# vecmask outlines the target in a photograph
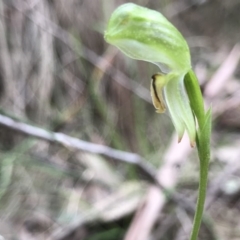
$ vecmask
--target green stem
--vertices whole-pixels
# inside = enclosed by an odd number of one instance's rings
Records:
[[[195,215],[194,218],[193,227],[191,235],[190,240],[196,240],[198,235],[198,234],[201,224],[204,208],[204,204],[205,202],[207,185],[208,179],[208,161],[206,161],[207,163],[205,163],[205,164],[201,162],[200,165],[200,177],[198,193],[198,197]]]
[[[201,223],[204,209],[204,205],[206,196],[207,185],[208,179],[208,169],[210,158],[210,146],[211,124],[211,109],[209,109],[205,115],[204,123],[199,129],[196,140],[197,144],[198,154],[200,162],[199,188],[198,193],[198,197],[195,216],[194,218],[193,227],[191,235],[190,240],[196,240],[197,238]]]

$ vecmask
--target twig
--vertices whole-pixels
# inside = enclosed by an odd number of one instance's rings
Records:
[[[236,44],[233,48],[230,53],[225,60],[218,69],[215,73],[211,79],[209,83],[206,87],[204,92],[207,97],[211,99],[215,97],[224,87],[226,83],[226,82],[233,74],[237,67],[240,57],[240,45],[238,44]]]
[[[146,162],[146,160],[137,154],[122,151],[111,148],[110,147],[92,143],[75,138],[62,133],[48,131],[44,129],[37,127],[24,123],[17,121],[11,118],[0,114],[0,125],[2,125],[22,133],[51,142],[60,144],[66,147],[83,151],[85,151],[96,154],[100,154],[117,160],[123,162],[136,165],[152,182],[158,185],[159,184],[156,178],[156,171],[151,165]]]
[[[189,204],[180,194],[171,193],[164,188],[156,177],[157,172],[152,165],[151,165],[143,158],[139,155],[134,153],[122,151],[111,148],[107,146],[96,144],[78,139],[62,133],[48,131],[48,130],[18,121],[12,118],[0,114],[0,125],[7,127],[11,129],[30,136],[48,141],[53,143],[57,143],[62,145],[68,148],[78,150],[89,152],[95,154],[99,154],[125,163],[132,164],[138,167],[146,176],[150,182],[155,184],[159,188],[166,194],[175,202],[176,202],[184,208],[188,208]]]

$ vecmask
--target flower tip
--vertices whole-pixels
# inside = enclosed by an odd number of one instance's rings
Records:
[[[190,141],[190,145],[193,149],[196,145],[196,144],[195,140],[191,140],[193,141]],[[183,136],[178,136],[178,143],[180,143],[182,139]]]
[[[195,141],[191,141],[190,144],[190,145],[193,149],[196,145]]]
[[[158,109],[157,108],[156,113],[164,113],[165,111],[165,109]]]

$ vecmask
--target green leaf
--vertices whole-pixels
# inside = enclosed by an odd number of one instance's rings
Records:
[[[185,88],[187,92],[191,107],[198,121],[199,127],[202,128],[205,120],[204,104],[202,95],[200,87],[196,76],[193,70],[191,70],[185,75],[184,80]]]

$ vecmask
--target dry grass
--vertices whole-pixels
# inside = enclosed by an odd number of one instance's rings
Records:
[[[149,98],[149,77],[156,72],[157,68],[147,63],[130,60],[104,42],[103,33],[107,21],[113,9],[125,1],[87,0],[0,0],[0,73],[1,113],[52,131],[58,131],[86,141],[140,154],[157,168],[161,167],[163,154],[170,141],[173,128],[168,115],[155,114]],[[117,162],[112,159],[89,154],[32,138],[0,126],[0,234],[7,239],[32,240],[45,239],[72,240],[76,239],[97,240],[122,240],[131,223],[133,214],[142,201],[149,187],[142,174],[133,166]],[[192,52],[193,66],[197,73],[208,103],[212,102],[215,115],[212,148],[213,155],[210,170],[210,177],[207,212],[212,218],[211,224],[206,221],[201,232],[201,239],[214,239],[214,233],[220,239],[236,240],[240,238],[239,225],[239,194],[240,190],[239,169],[240,86],[239,57],[239,0],[227,1],[150,1],[142,0],[137,3],[162,11],[180,30],[187,39]],[[191,225],[192,212],[168,201],[151,231],[151,239],[186,239]],[[179,172],[177,191],[184,193],[186,199],[194,201],[197,185],[197,162],[194,152]],[[73,230],[68,236],[64,228],[70,224]],[[74,229],[74,220],[80,226]],[[216,90],[218,94],[211,95]]]

